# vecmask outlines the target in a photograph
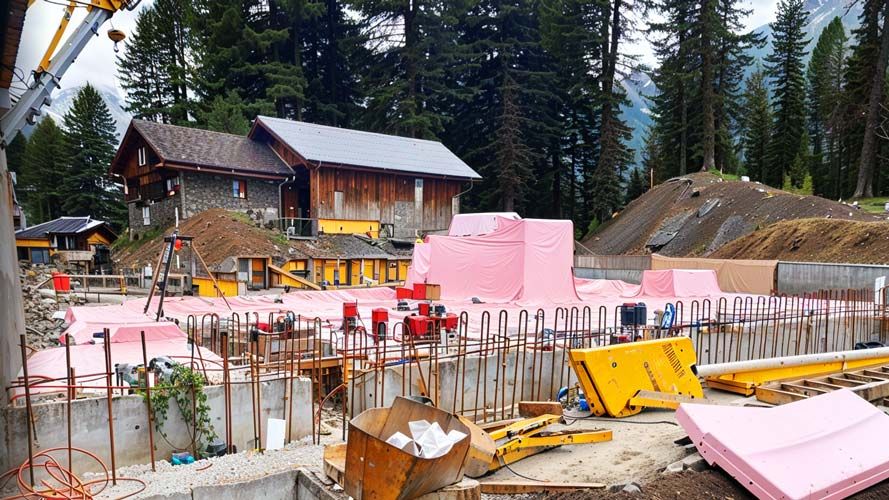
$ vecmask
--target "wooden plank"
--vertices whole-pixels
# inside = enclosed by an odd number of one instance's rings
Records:
[[[604,483],[590,483],[578,482],[566,483],[544,482],[518,481],[507,481],[488,481],[480,482],[482,493],[493,494],[515,494],[532,493],[565,492],[580,491],[606,488]]]
[[[805,395],[810,397],[815,396],[829,392],[828,390],[815,388],[793,383],[782,383],[781,388],[789,392],[794,392]]]
[[[759,401],[777,405],[785,404],[807,398],[807,396],[798,393],[785,391],[777,388],[761,386],[756,389],[756,397]]]
[[[846,387],[856,387],[864,384],[865,382],[858,381],[849,379],[843,376],[847,374],[840,374],[837,376],[831,376],[827,377],[828,381],[832,383]]]
[[[810,386],[830,390],[834,390],[841,389],[844,387],[839,385],[824,382],[818,379],[812,380],[805,380],[806,384]]]

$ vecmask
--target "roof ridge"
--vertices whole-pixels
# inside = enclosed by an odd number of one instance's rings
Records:
[[[334,130],[367,135],[374,136],[381,136],[413,141],[424,142],[435,144],[444,144],[440,141],[425,139],[408,137],[392,134],[388,134],[334,126],[312,123],[308,122],[268,116],[258,115],[256,120],[266,119],[286,122],[292,124],[297,124],[306,125],[311,127],[324,128]]]
[[[231,137],[250,140],[247,136],[205,129],[197,127],[192,127],[180,125],[155,122],[143,119],[133,118],[131,122],[149,124],[149,126],[157,126],[175,128],[206,133]]]

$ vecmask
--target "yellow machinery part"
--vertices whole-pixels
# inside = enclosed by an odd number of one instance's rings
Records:
[[[764,368],[759,370],[711,376],[706,378],[707,387],[714,388],[748,396],[753,395],[757,386],[773,382],[798,379],[836,373],[881,365],[889,364],[889,356],[876,358],[853,360],[840,360],[794,366],[787,366],[771,368]]]
[[[703,389],[693,369],[696,358],[691,340],[687,336],[619,344],[587,349],[570,350],[569,358],[593,414],[599,416],[625,417],[639,413],[644,406],[670,407],[675,408],[670,401],[660,402],[657,394],[685,396],[684,400],[703,399]],[[641,391],[648,391],[646,397],[633,400]]]
[[[496,454],[491,463],[489,471],[495,471],[506,465],[511,464],[528,457],[563,445],[598,443],[612,440],[612,430],[592,430],[590,431],[576,431],[548,432],[528,437],[515,437],[497,448]]]

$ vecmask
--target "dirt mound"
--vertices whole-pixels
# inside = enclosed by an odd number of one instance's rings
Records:
[[[641,254],[655,252],[670,256],[704,256],[716,251],[729,242],[775,223],[787,220],[808,218],[843,219],[859,221],[879,221],[880,217],[864,212],[855,207],[814,196],[802,196],[771,188],[754,182],[726,181],[715,175],[704,173],[697,173],[663,182],[632,202],[616,217],[609,221],[582,243],[597,254]]]
[[[193,237],[195,246],[209,267],[219,264],[228,257],[242,255],[267,255],[274,256],[287,254],[289,246],[285,236],[276,231],[259,227],[247,217],[241,214],[220,209],[212,209],[200,213],[180,223],[180,234]],[[169,229],[163,233],[131,242],[125,242],[115,248],[114,259],[116,266],[120,268],[140,268],[144,266],[156,264],[163,246],[163,237],[173,230]]]
[[[799,220],[780,222],[733,241],[719,249],[711,256],[717,258],[752,259],[775,259],[791,261],[835,262],[868,264],[889,264],[889,222],[866,222],[824,219],[803,219]]]

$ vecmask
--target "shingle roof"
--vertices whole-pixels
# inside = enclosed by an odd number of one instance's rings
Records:
[[[349,234],[323,234],[312,240],[295,240],[290,242],[291,247],[307,257],[315,259],[389,259],[392,255],[375,245]]]
[[[20,230],[15,233],[17,239],[40,238],[44,238],[51,234],[76,234],[105,224],[105,221],[93,220],[89,217],[62,217],[57,219],[43,223]]]
[[[131,124],[145,139],[162,159],[169,162],[211,167],[227,170],[286,176],[292,174],[291,169],[266,145],[242,136],[193,128],[158,123],[134,119]]]
[[[452,152],[439,142],[358,131],[270,117],[260,116],[256,121],[305,159],[310,161],[448,177],[480,180],[481,176]]]

